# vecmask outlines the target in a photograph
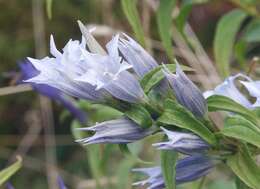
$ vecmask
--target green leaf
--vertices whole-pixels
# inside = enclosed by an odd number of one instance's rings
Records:
[[[175,20],[177,28],[182,34],[184,29],[185,23],[192,9],[193,4],[190,2],[188,3],[186,3],[181,6],[180,11],[180,12]]]
[[[244,182],[239,179],[239,177],[236,177],[235,183],[236,185],[236,189],[250,189]]]
[[[154,87],[165,77],[163,72],[162,71],[163,66],[161,65],[157,67],[149,72],[144,76],[140,82],[142,87],[143,88],[145,93],[147,93]],[[171,72],[175,72],[176,68],[176,65],[174,64],[165,64],[165,65]],[[191,71],[193,70],[189,67],[185,66],[181,66],[184,71]]]
[[[234,55],[238,62],[241,67],[241,69],[242,67],[244,71],[245,70],[247,65],[246,66],[246,62],[247,64],[246,59],[247,44],[244,40],[240,40],[235,44],[234,51]]]
[[[230,72],[229,62],[231,57],[235,39],[237,33],[243,20],[246,18],[247,14],[244,12],[240,10],[236,9],[228,13],[221,18],[217,25],[216,31],[214,39],[214,55],[216,63],[221,75],[224,77],[228,76]]]
[[[252,129],[253,130],[256,132],[260,133],[260,129],[254,124],[248,120],[243,117],[238,115],[233,115],[235,116],[229,117],[225,120],[224,127],[239,126],[241,126]]]
[[[51,0],[46,0],[46,9],[48,18],[51,19],[52,17],[52,7],[53,1]]]
[[[149,164],[149,165],[153,164],[152,162],[148,162],[141,159],[136,155],[131,152],[127,145],[128,144],[118,144],[120,150],[126,157],[127,158],[135,160],[135,162],[137,162],[143,164]]]
[[[178,127],[189,130],[198,135],[210,144],[212,145],[216,145],[217,141],[215,136],[203,123],[193,116],[193,114],[177,103],[172,100],[167,99],[165,103],[165,111],[162,115],[158,120],[159,124],[160,123],[177,126]]]
[[[159,34],[163,45],[166,50],[167,55],[172,62],[174,61],[174,58],[172,44],[172,33],[171,29],[172,25],[172,14],[174,7],[176,3],[176,0],[160,0],[160,4],[156,15],[157,23],[159,31]]]
[[[139,105],[131,105],[133,106],[129,109],[131,110],[126,111],[125,114],[128,118],[132,120],[142,127],[144,128],[148,128],[148,127],[152,126],[153,123],[151,115],[149,113],[143,106]]]
[[[246,142],[256,146],[260,148],[260,134],[250,128],[248,128],[243,126],[235,125],[237,126],[227,127],[221,130],[221,133],[226,136],[229,137],[235,138],[239,140],[242,140]]]
[[[17,161],[8,167],[4,169],[1,171],[0,172],[0,187],[3,184],[13,175],[22,167],[22,158],[19,156],[17,156]]]
[[[250,187],[254,189],[258,189],[260,185],[260,170],[258,166],[252,158],[247,148],[248,147],[243,146],[235,155],[228,157],[227,162],[227,164],[238,177],[246,184]]]
[[[260,30],[260,20],[258,19],[253,19],[247,26],[245,30],[243,35],[243,39],[249,43],[254,42],[259,42],[260,40],[260,34],[259,36]]]
[[[214,95],[207,98],[208,110],[211,111],[226,111],[236,113],[244,117],[248,120],[257,125],[258,121],[256,116],[254,112],[249,110],[243,106],[231,99],[227,97],[219,95]]]
[[[176,151],[170,150],[164,150],[162,151],[161,152],[161,166],[164,179],[165,187],[167,189],[176,189],[176,179],[175,181],[176,175],[176,165],[178,157],[178,153]]]
[[[124,160],[120,162],[119,167],[117,171],[117,180],[118,178],[117,187],[115,188],[120,189],[125,189],[129,188],[129,185],[131,185],[131,179],[129,177],[130,171],[131,173],[131,168],[134,166],[135,162],[132,158],[125,158]]]
[[[141,23],[139,17],[136,5],[136,1],[134,0],[121,0],[121,4],[123,11],[127,18],[135,34],[135,35],[141,45],[145,46],[145,41],[144,32],[143,32]]]

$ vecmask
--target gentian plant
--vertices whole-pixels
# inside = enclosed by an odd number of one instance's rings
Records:
[[[179,184],[193,181],[205,176],[217,166],[222,164],[230,168],[236,176],[237,180],[251,188],[257,189],[260,185],[260,171],[255,159],[259,153],[260,143],[260,127],[259,106],[260,92],[259,81],[254,81],[246,75],[240,74],[228,77],[225,81],[214,89],[203,93],[189,78],[185,72],[194,72],[189,67],[181,65],[175,60],[175,64],[160,64],[139,44],[126,34],[117,34],[107,43],[105,49],[99,44],[83,24],[79,21],[79,26],[82,33],[82,41],[70,40],[61,51],[56,48],[53,35],[50,39],[50,52],[52,56],[41,59],[28,58],[28,62],[37,72],[25,81],[37,87],[42,85],[47,86],[78,99],[83,99],[95,104],[102,104],[115,109],[122,113],[121,117],[96,124],[92,126],[76,129],[83,133],[88,132],[92,135],[75,140],[83,145],[108,144],[118,144],[121,149],[130,153],[127,145],[155,134],[164,136],[161,140],[151,145],[161,153],[161,163],[151,167],[133,169],[134,172],[138,172],[148,175],[147,179],[135,182],[134,186],[145,186],[149,189],[173,189]],[[223,118],[223,125],[218,126],[211,118],[210,113],[219,111],[229,112],[221,115],[219,119]],[[239,87],[236,82],[241,83]]]

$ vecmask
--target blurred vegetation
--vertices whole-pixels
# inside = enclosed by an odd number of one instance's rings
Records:
[[[172,61],[171,50],[169,46],[171,37],[176,37],[171,33],[166,34],[172,21],[166,20],[166,27],[162,26],[158,29],[157,23],[165,19],[163,10],[155,15],[147,0],[137,1],[138,11],[136,16],[141,17],[141,24],[127,21],[136,15],[125,15],[122,5],[119,0],[52,0],[52,19],[48,19],[47,13],[44,4],[45,40],[48,45],[50,33],[54,35],[58,48],[62,48],[70,38],[80,39],[81,35],[76,21],[80,19],[83,23],[105,25],[117,30],[121,30],[134,36],[143,35],[159,42],[161,38],[167,53],[164,50],[153,48],[148,44],[148,49],[153,52],[158,62],[168,62],[167,55]],[[199,3],[185,9],[190,10],[186,16],[191,26],[208,54],[214,60],[214,55],[221,56],[223,44],[213,44],[217,24],[220,18],[233,9],[239,7],[250,16],[242,19],[232,40],[235,44],[229,44],[228,49],[235,47],[235,55],[230,64],[230,54],[224,55],[224,60],[220,60],[223,65],[226,60],[225,71],[230,68],[235,72],[240,69],[248,70],[248,66],[252,57],[259,54],[260,50],[259,45],[260,38],[255,31],[260,31],[259,14],[259,6],[256,1],[250,0],[243,2],[234,0],[228,1],[220,1],[216,0],[203,3]],[[57,163],[59,167],[72,175],[77,175],[84,179],[98,178],[113,175],[118,175],[119,183],[115,186],[119,189],[130,187],[131,180],[128,172],[134,163],[131,158],[118,163],[122,158],[122,154],[118,152],[117,146],[111,145],[107,147],[102,146],[92,147],[85,151],[82,147],[75,143],[71,131],[71,124],[78,126],[71,116],[67,116],[61,106],[54,104],[53,108],[55,127],[55,134],[57,138]],[[0,87],[13,86],[17,81],[19,69],[16,62],[28,56],[35,57],[35,50],[32,11],[32,0],[10,0],[8,1],[0,1],[1,10],[0,15]],[[4,96],[0,96],[0,146],[0,169],[7,165],[9,156],[13,154],[23,136],[34,122],[31,120],[40,116],[39,96],[33,91]],[[35,188],[40,189],[47,188],[47,178],[45,172],[45,166],[39,166],[45,159],[45,154],[43,130],[36,143],[28,152],[27,156],[38,161],[31,161],[32,167],[26,165],[11,180],[15,187],[20,189],[27,188]],[[154,150],[146,144],[154,140],[153,136],[143,143],[132,149],[136,153],[140,152],[140,156],[147,160],[158,159],[154,155]],[[235,188],[232,181],[225,177],[220,183],[209,182],[208,189],[231,189]],[[83,103],[82,107],[86,108],[88,112],[96,112],[95,108]],[[75,188],[70,178],[66,176],[65,183],[71,188]],[[111,36],[97,37],[102,44],[109,40]],[[194,2],[185,0],[176,4],[180,9],[185,8],[184,3]],[[103,164],[109,160],[101,157],[107,157],[112,160],[107,167]],[[217,52],[213,50],[213,46],[219,46]],[[143,36],[138,39],[143,43]],[[110,181],[111,189],[115,187]],[[180,22],[175,25],[182,27]],[[97,158],[102,158],[99,164]],[[152,1],[157,5],[159,1]],[[225,37],[226,31],[222,31]],[[140,25],[143,26],[140,32]]]

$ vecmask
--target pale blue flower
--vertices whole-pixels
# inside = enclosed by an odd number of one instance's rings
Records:
[[[96,90],[104,89],[110,93],[113,96],[121,100],[133,103],[141,102],[144,98],[144,93],[137,79],[134,75],[127,71],[129,69],[133,67],[126,62],[122,60],[123,59],[119,56],[118,45],[118,41],[119,35],[116,35],[106,46],[109,55],[101,55],[90,53],[86,51],[83,51],[84,60],[88,63],[89,69],[82,75],[76,79],[76,80],[96,86]]]
[[[193,155],[195,156],[190,156],[185,158],[178,161],[176,165],[176,184],[180,184],[188,182],[193,181],[208,174],[211,170],[216,165],[217,161],[210,158],[210,157],[199,155]],[[152,167],[148,168],[143,168],[133,169],[134,172],[140,172],[145,174],[148,175],[148,179],[137,182],[132,185],[137,186],[147,186],[147,189],[161,189],[165,188],[163,176],[161,171],[161,167]]]
[[[171,131],[161,127],[161,128],[167,136],[169,140],[169,141],[152,144],[159,149],[164,150],[175,150],[185,154],[189,154],[200,153],[208,149],[209,149],[209,145],[198,136],[191,133],[187,133],[181,132]]]
[[[126,118],[119,118],[121,119],[112,120],[99,123],[94,126],[82,128],[80,128],[77,130],[95,132],[93,136],[77,140],[76,142],[78,142],[84,144],[84,145],[102,143],[113,143],[117,144],[124,143],[129,143],[134,142],[143,138],[151,134],[153,130],[149,129],[145,129],[138,125],[134,122]]]
[[[251,96],[256,98],[256,102],[250,106],[252,106],[252,108],[259,107],[260,107],[260,81],[254,81],[250,80],[252,81],[240,81],[246,88]]]
[[[139,77],[142,77],[147,73],[158,66],[158,64],[150,54],[140,45],[134,40],[130,37],[125,34],[123,35],[127,38],[126,39],[122,38],[120,38],[119,43],[119,49],[123,56],[126,60],[128,63],[132,65],[134,70]]]
[[[77,77],[86,72],[88,66],[82,56],[82,51],[85,47],[86,43],[84,39],[82,39],[82,42],[70,40],[63,49],[63,53],[57,50],[52,36],[51,35],[50,44],[50,51],[54,58],[47,57],[40,59],[27,58],[40,73],[36,76],[25,81],[38,84],[45,84],[51,86],[60,90],[69,95],[76,97],[90,100],[97,101],[103,100],[104,96],[105,96],[104,91],[96,91],[95,89],[96,87],[88,83],[84,83],[79,81],[73,80]]]
[[[259,100],[260,98],[260,88],[259,81],[252,81],[252,79],[245,75],[241,74],[236,74],[236,75],[226,78],[224,82],[219,85],[213,90],[208,91],[204,92],[204,97],[207,98],[213,95],[220,95],[225,96],[239,103],[245,107],[249,109],[253,109],[256,107],[260,106]],[[252,103],[246,98],[244,94],[239,91],[235,83],[236,79],[237,80],[243,84],[246,88],[251,96],[257,98],[257,101],[254,103]],[[243,81],[238,78],[240,78],[247,81]]]
[[[74,102],[73,99],[68,96],[62,92],[58,89],[45,84],[40,84],[32,83],[31,85],[35,91],[39,92],[39,93],[48,97],[51,99],[56,101],[60,103],[77,118],[80,122],[84,123],[86,120],[86,113],[78,108]],[[38,75],[39,73],[33,66],[30,61],[26,59],[22,62],[19,63],[19,66],[21,70],[22,78],[23,80],[27,80]]]
[[[207,111],[207,106],[206,101],[203,96],[203,95],[199,89],[185,74],[178,63],[176,63],[176,74],[172,74],[165,66],[164,71],[165,75],[173,89],[177,100],[180,104],[187,108],[190,111],[196,116],[201,117],[203,117]]]

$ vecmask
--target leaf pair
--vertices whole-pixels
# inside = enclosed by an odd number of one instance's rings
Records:
[[[176,102],[168,99],[165,103],[165,110],[163,114],[157,121],[164,124],[173,125],[180,128],[186,129],[196,134],[206,141],[210,144],[212,145],[216,145],[217,141],[215,135],[199,120],[190,112]]]
[[[253,159],[249,151],[246,146],[242,146],[236,154],[232,156],[227,159],[227,164],[236,175],[247,185],[251,188],[256,189],[260,188],[259,187],[260,181],[260,170],[258,166]]]

